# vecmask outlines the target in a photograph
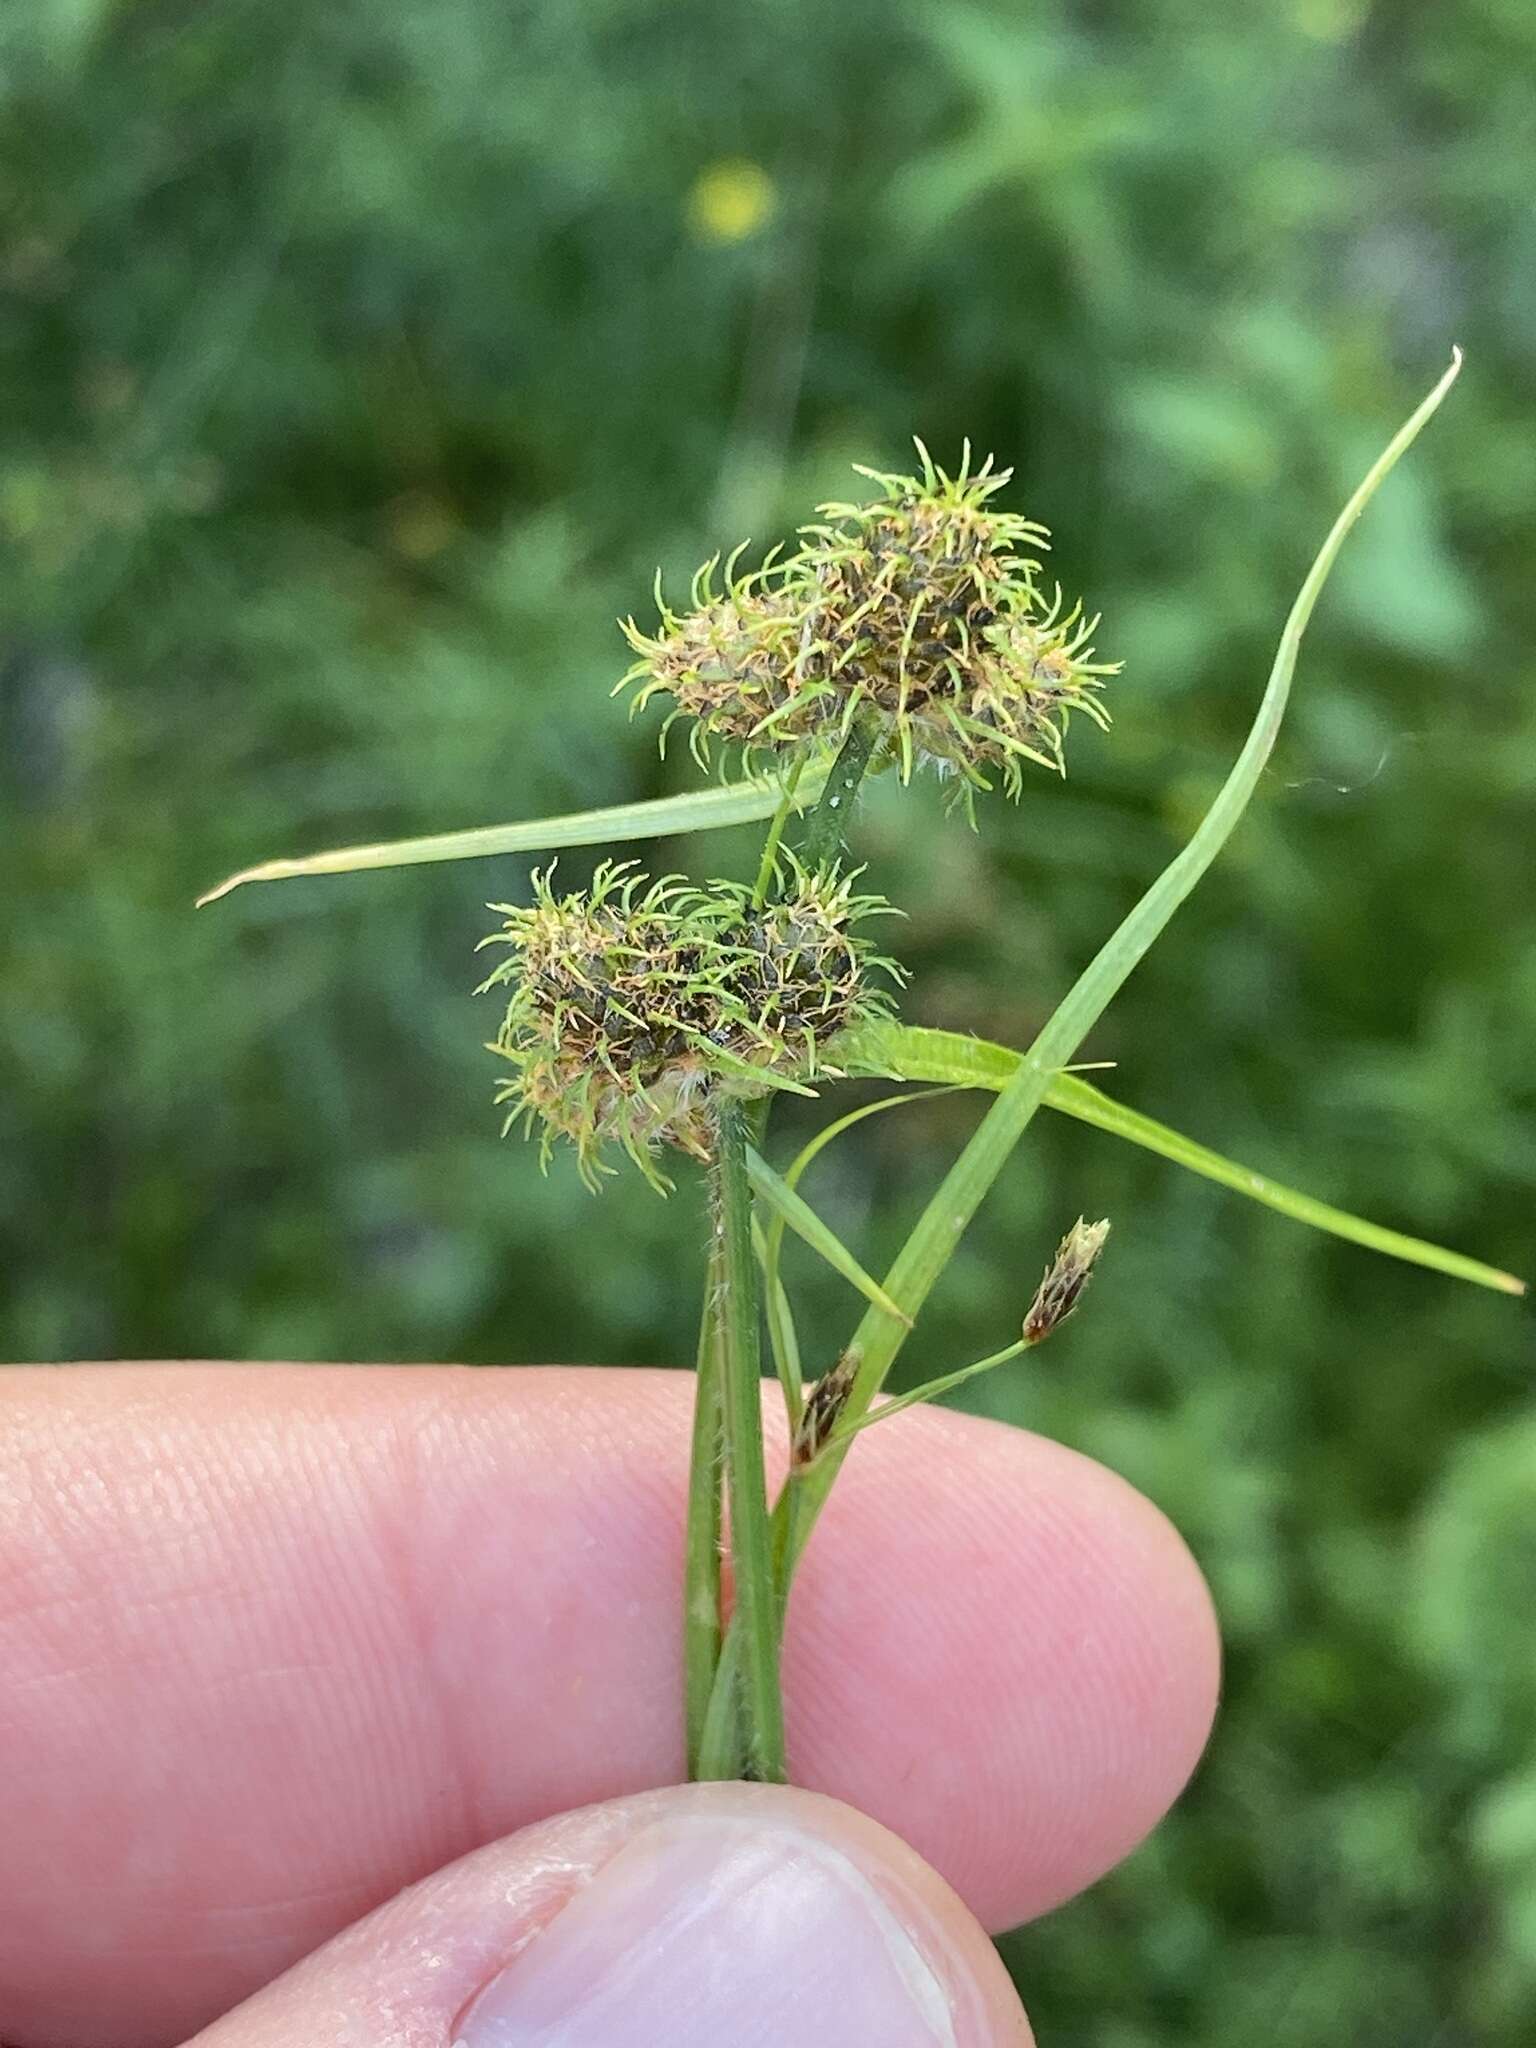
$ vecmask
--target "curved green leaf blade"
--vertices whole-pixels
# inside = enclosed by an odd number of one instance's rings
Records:
[[[937,1190],[887,1274],[884,1286],[905,1312],[900,1320],[873,1306],[866,1312],[849,1348],[860,1360],[846,1416],[850,1424],[871,1405],[904,1342],[907,1332],[956,1248],[966,1228],[1057,1076],[1220,852],[1243,814],[1272,751],[1286,708],[1303,634],[1347,535],[1387,476],[1434,414],[1461,370],[1459,349],[1449,367],[1386,445],[1336,518],[1292,603],[1253,723],[1237,759],[1191,839],[1160,874],[1092,958],[1044,1026]],[[808,1471],[800,1496],[785,1572],[790,1574],[836,1477],[841,1457],[833,1452]]]
[[[1443,1274],[1512,1295],[1525,1293],[1524,1281],[1467,1256],[1362,1219],[1277,1182],[1120,1103],[1092,1085],[1067,1074],[1058,1074],[1046,1089],[1045,1105],[1135,1144],[1306,1225],[1361,1246]],[[1001,1091],[1018,1070],[1024,1056],[1004,1046],[945,1031],[904,1026],[882,1021],[841,1042],[836,1055],[841,1063],[896,1079],[939,1083]]]
[[[747,1171],[755,1194],[835,1271],[883,1313],[904,1321],[903,1311],[859,1263],[846,1246],[754,1148],[747,1149]]]
[[[968,1081],[926,1088],[919,1092],[888,1097],[860,1106],[824,1127],[807,1142],[786,1173],[785,1181],[792,1188],[797,1188],[804,1173],[823,1150],[848,1130],[873,1116],[901,1107],[929,1101],[973,1085]],[[840,1042],[845,1046],[851,1043],[862,1044],[862,1037],[856,1040],[850,1037]],[[891,1078],[907,1078],[892,1074]]]
[[[1272,749],[1284,714],[1303,633],[1345,538],[1383,481],[1432,417],[1459,374],[1462,358],[1457,349],[1447,370],[1380,453],[1331,527],[1291,607],[1247,741],[1192,839],[1156,879],[1082,972],[1008,1080],[919,1219],[886,1277],[886,1288],[905,1313],[900,1319],[872,1306],[864,1315],[846,1352],[857,1363],[844,1420],[850,1426],[871,1407],[917,1315],[972,1218],[1038,1109],[1087,1034],[1220,851],[1247,806]],[[781,1595],[787,1597],[794,1570],[838,1473],[847,1446],[832,1449],[782,1492],[775,1510],[783,1559]],[[739,1677],[742,1655],[741,1631],[733,1624],[723,1646],[712,1707],[728,1702]]]
[[[802,1150],[784,1176],[786,1186],[794,1190],[808,1167],[821,1152],[848,1129],[872,1116],[909,1103],[929,1100],[935,1096],[955,1092],[952,1087],[939,1087],[887,1098],[860,1107],[842,1116],[816,1134]],[[782,1294],[779,1269],[785,1225],[783,1213],[775,1213],[764,1236],[763,1261],[765,1284],[771,1303],[775,1290]]]
[[[776,1373],[783,1394],[791,1433],[797,1426],[804,1402],[803,1374],[797,1332],[790,1303],[775,1263],[770,1260],[768,1240],[758,1218],[753,1216],[753,1247],[762,1273],[764,1316]]]
[[[197,908],[212,903],[247,883],[479,858],[512,853],[542,853],[578,845],[628,842],[730,826],[771,816],[784,796],[784,786],[777,777],[759,777],[698,791],[554,817],[333,850],[306,857],[274,859],[238,872],[197,899]],[[818,795],[830,769],[825,761],[806,764],[793,794],[794,808],[804,810]]]

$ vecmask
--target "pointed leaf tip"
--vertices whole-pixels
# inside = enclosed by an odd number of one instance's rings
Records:
[[[197,909],[213,903],[247,883],[372,870],[520,853],[543,853],[569,846],[638,841],[726,827],[771,816],[782,798],[785,785],[778,776],[762,776],[692,792],[541,819],[394,841],[340,848],[306,857],[273,859],[235,873],[196,899]],[[803,810],[818,797],[831,765],[827,760],[806,762],[791,798],[796,809]]]

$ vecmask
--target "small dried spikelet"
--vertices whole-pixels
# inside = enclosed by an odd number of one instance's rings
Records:
[[[792,1436],[790,1455],[791,1466],[798,1469],[811,1463],[825,1447],[841,1420],[853,1391],[863,1355],[857,1347],[850,1347],[807,1392],[801,1416]]]
[[[528,908],[494,904],[505,924],[481,944],[505,944],[510,953],[481,986],[512,988],[494,1050],[514,1071],[498,1085],[496,1101],[508,1110],[502,1130],[540,1122],[545,1163],[558,1136],[575,1144],[583,1180],[595,1187],[605,1145],[620,1145],[658,1188],[667,1186],[655,1156],[664,1145],[707,1157],[720,1094],[750,1097],[840,1071],[827,1065],[825,1048],[843,1029],[886,1013],[890,995],[871,974],[899,983],[900,969],[877,954],[855,927],[891,908],[882,899],[854,894],[855,874],[807,873],[786,855],[780,869],[782,892],[772,903],[754,907],[750,890],[733,882],[697,887],[672,876],[652,882],[629,863],[603,864],[588,890],[556,896],[549,869],[535,876],[535,901]]]
[[[1091,641],[1098,619],[1084,619],[1080,605],[1065,611],[1059,587],[1048,603],[1035,581],[1047,530],[991,503],[1012,472],[993,470],[991,457],[972,476],[968,445],[957,477],[936,468],[920,442],[921,477],[861,471],[881,488],[871,503],[824,505],[822,521],[801,529],[799,550],[742,577],[734,572],[740,549],[726,565],[723,594],[715,595],[713,561],[695,578],[692,611],[678,616],[660,601],[661,630],[648,637],[630,619],[623,628],[639,658],[617,687],[637,685],[634,709],[661,693],[675,702],[662,736],[677,716],[691,719],[691,745],[707,765],[713,740],[738,746],[746,757],[838,742],[859,715],[880,717],[905,780],[920,759],[952,775],[962,800],[997,778],[1017,797],[1026,761],[1064,772],[1063,733],[1074,709],[1108,723],[1096,693],[1120,665],[1095,661]]]
[[[1107,1219],[1091,1225],[1080,1217],[1062,1240],[1052,1262],[1045,1273],[1021,1327],[1025,1345],[1038,1344],[1071,1315],[1078,1306],[1109,1233],[1110,1225]]]

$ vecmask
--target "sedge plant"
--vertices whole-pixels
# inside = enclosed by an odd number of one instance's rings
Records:
[[[825,507],[788,548],[743,571],[741,550],[700,570],[680,610],[657,588],[655,625],[623,625],[635,662],[617,686],[641,716],[660,711],[662,743],[679,726],[700,769],[734,766],[734,777],[682,795],[552,819],[269,862],[233,877],[203,901],[250,881],[653,839],[726,824],[766,822],[765,838],[739,877],[700,881],[607,859],[585,888],[563,889],[553,863],[534,871],[530,904],[491,906],[502,922],[484,942],[497,956],[481,990],[505,1001],[494,1043],[504,1124],[536,1135],[544,1159],[567,1147],[590,1188],[628,1165],[664,1192],[681,1170],[707,1177],[711,1228],[703,1264],[691,1473],[684,1538],[686,1743],[691,1776],[783,1780],[788,1774],[778,1663],[795,1571],[844,1460],[863,1430],[1021,1356],[1056,1331],[1080,1302],[1110,1226],[1080,1219],[1064,1235],[1014,1333],[987,1356],[877,1407],[886,1378],[968,1223],[1042,1106],[1098,1127],[1316,1228],[1451,1277],[1515,1294],[1523,1283],[1480,1262],[1349,1215],[1269,1179],[1119,1103],[1070,1069],[1086,1036],[1221,849],[1251,796],[1280,729],[1303,632],[1348,531],[1455,382],[1459,355],[1371,467],[1330,530],[1294,602],[1246,743],[1195,834],[1086,965],[1031,1044],[1018,1050],[901,1022],[902,967],[890,954],[892,906],[867,889],[850,848],[864,779],[931,772],[959,812],[1062,773],[1073,723],[1105,728],[1117,664],[1095,657],[1097,619],[1043,578],[1047,529],[1000,505],[1009,474],[968,458],[948,475],[922,449],[916,475],[865,472],[866,498]],[[858,1106],[824,1127],[782,1173],[769,1162],[769,1120],[780,1093],[822,1096],[852,1075],[994,1096],[885,1275],[872,1276],[799,1192],[807,1167],[852,1124],[915,1098],[911,1090]],[[781,1269],[786,1231],[810,1245],[861,1298],[859,1320],[841,1345],[799,1332]],[[788,1419],[789,1471],[774,1501],[766,1484],[762,1407],[764,1357],[771,1359]]]

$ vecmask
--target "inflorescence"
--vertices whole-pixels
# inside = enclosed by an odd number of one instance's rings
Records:
[[[1094,661],[1091,641],[1099,620],[1036,584],[1047,529],[991,503],[1011,475],[986,463],[969,475],[969,448],[955,478],[936,467],[920,441],[921,477],[859,470],[880,488],[868,504],[826,504],[821,521],[800,529],[798,549],[739,575],[740,548],[725,562],[722,589],[715,588],[719,557],[697,572],[687,613],[674,613],[657,589],[660,629],[649,636],[628,619],[623,630],[639,658],[617,687],[637,686],[633,709],[661,694],[674,700],[662,736],[678,717],[691,721],[690,745],[707,766],[714,742],[737,747],[747,758],[839,743],[861,716],[878,720],[904,780],[921,760],[952,776],[963,799],[997,779],[1016,798],[1026,762],[1064,773],[1063,735],[1073,710],[1107,724],[1097,693],[1120,665]]]
[[[706,1159],[712,1151],[715,1113],[722,1094],[751,1098],[779,1088],[802,1089],[819,1074],[838,1074],[826,1051],[841,1031],[886,1013],[889,999],[879,977],[899,982],[901,970],[874,951],[857,926],[891,909],[884,899],[854,894],[856,874],[810,873],[784,855],[775,899],[759,906],[746,886],[720,881],[701,888],[673,876],[651,881],[630,863],[603,864],[589,889],[556,896],[548,869],[534,877],[535,901],[528,907],[494,904],[505,924],[481,944],[504,944],[511,950],[481,988],[510,985],[512,993],[493,1049],[512,1065],[495,1098],[507,1111],[504,1130],[541,1123],[544,1160],[560,1135],[575,1145],[583,1179],[596,1186],[603,1146],[617,1143],[659,1188],[666,1185],[655,1156],[666,1145]]]

